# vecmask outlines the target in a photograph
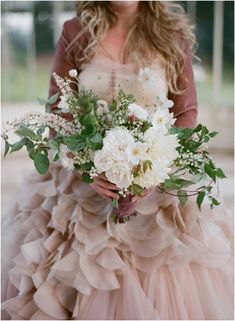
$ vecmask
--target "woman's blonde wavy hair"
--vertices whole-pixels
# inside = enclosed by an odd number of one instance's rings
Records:
[[[179,94],[185,91],[177,87],[177,79],[182,70],[185,59],[186,43],[194,54],[197,44],[193,26],[190,24],[189,19],[183,8],[178,4],[167,1],[140,1],[138,11],[135,17],[132,25],[128,32],[122,54],[123,57],[131,57],[136,62],[138,66],[144,66],[144,62],[157,56],[161,58],[161,60],[165,67],[169,89],[172,93]],[[109,28],[113,26],[117,20],[117,15],[112,9],[108,1],[77,1],[75,5],[77,14],[82,26],[81,30],[69,46],[68,51],[77,49],[82,50],[83,56],[80,61],[87,62],[94,56],[99,46],[102,46],[102,41]],[[81,37],[85,37],[87,40],[85,48],[81,48]]]

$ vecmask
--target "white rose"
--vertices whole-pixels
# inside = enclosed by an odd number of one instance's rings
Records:
[[[78,74],[77,70],[76,69],[73,69],[69,70],[69,76],[73,78],[76,78]]]
[[[108,170],[112,167],[113,163],[113,160],[110,158],[108,153],[103,149],[95,152],[94,159],[94,164],[96,168],[100,173],[104,172]]]
[[[114,160],[118,160],[127,161],[128,156],[127,153],[127,149],[128,147],[133,145],[135,142],[133,137],[127,129],[121,128],[116,128],[109,131],[108,132],[103,140],[103,144],[105,149],[109,152],[110,157]]]
[[[139,119],[142,120],[146,120],[148,116],[148,112],[141,106],[135,103],[133,103],[128,106],[129,115],[131,115],[129,116],[133,115]]]
[[[111,183],[116,184],[118,188],[123,189],[127,189],[131,184],[133,180],[133,176],[131,172],[131,168],[129,166],[127,162],[115,162],[110,170],[106,171],[106,173],[105,173],[107,178]]]

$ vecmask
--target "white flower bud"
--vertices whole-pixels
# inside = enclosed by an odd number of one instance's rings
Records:
[[[70,70],[69,71],[69,76],[73,78],[76,78],[78,74],[76,69],[72,69]]]

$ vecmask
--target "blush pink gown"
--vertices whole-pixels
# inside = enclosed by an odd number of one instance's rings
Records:
[[[137,202],[136,211],[138,215],[125,224],[114,224],[111,219],[112,209],[111,203],[105,200],[73,173],[57,165],[53,165],[47,174],[41,176],[35,172],[29,174],[19,192],[18,199],[11,211],[3,218],[2,229],[2,307],[3,318],[18,319],[122,319],[170,319],[174,320],[215,319],[233,319],[233,224],[232,213],[227,213],[222,205],[211,212],[208,205],[203,205],[201,213],[191,200],[181,209],[176,198],[153,191],[148,195]],[[162,93],[167,94],[167,84],[164,71],[156,60],[152,65],[158,76],[156,87],[146,91],[138,80],[133,65],[123,65],[112,62],[101,56],[97,56],[94,60],[84,66],[80,76],[80,84],[93,90],[99,97],[108,101],[117,94],[118,88],[123,88],[128,92],[134,94],[138,103],[150,110],[153,97]],[[178,212],[184,219],[188,232],[182,233],[175,218]]]

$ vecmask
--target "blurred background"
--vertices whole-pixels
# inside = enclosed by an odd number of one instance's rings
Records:
[[[14,119],[29,111],[40,111],[44,108],[38,104],[36,98],[47,98],[49,83],[49,78],[52,66],[53,56],[58,38],[61,32],[63,22],[75,16],[74,1],[1,1],[1,42],[2,46],[1,65],[1,90],[2,122]],[[209,146],[209,150],[218,166],[222,167],[228,178],[220,182],[220,189],[229,210],[233,210],[233,153],[234,91],[234,1],[175,1],[182,5],[189,15],[192,22],[195,26],[199,46],[196,53],[202,61],[193,60],[193,66],[197,90],[199,109],[199,121],[207,125],[210,130],[220,131],[220,133]],[[3,153],[4,147],[2,142],[2,213],[4,214],[12,203],[25,173],[33,168],[33,163],[27,156],[24,150],[9,156],[3,160]]]

